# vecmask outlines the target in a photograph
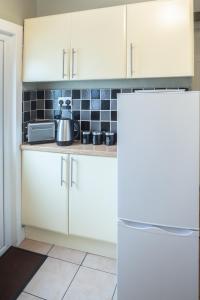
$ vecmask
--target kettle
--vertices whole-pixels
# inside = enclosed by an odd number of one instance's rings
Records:
[[[56,139],[57,145],[62,146],[67,146],[72,145],[74,139],[78,138],[80,131],[80,129],[79,122],[69,118],[60,118],[62,119],[58,120],[57,131]],[[76,128],[76,132],[75,130]]]

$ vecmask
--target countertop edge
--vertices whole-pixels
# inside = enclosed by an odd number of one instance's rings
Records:
[[[88,146],[92,148],[90,149],[83,149],[84,145],[78,144],[77,144],[70,146],[63,147],[59,146],[56,146],[56,144],[40,144],[36,145],[22,144],[21,146],[20,144],[20,148],[23,152],[24,150],[31,151],[48,152],[53,153],[70,154],[81,155],[94,156],[107,157],[111,157],[116,158],[117,156],[117,146],[111,146],[112,148],[103,145],[97,146],[90,145]],[[105,147],[105,150],[101,148]]]

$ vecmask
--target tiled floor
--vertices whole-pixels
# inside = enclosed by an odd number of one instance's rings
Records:
[[[112,259],[66,248],[29,240],[24,240],[20,246],[21,248],[48,255],[48,258],[26,287],[23,293],[19,296],[17,300],[35,300],[39,299],[54,300],[117,300],[116,287],[116,261]]]

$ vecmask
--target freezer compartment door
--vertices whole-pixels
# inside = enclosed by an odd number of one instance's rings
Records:
[[[198,300],[198,289],[199,281],[198,274],[199,266],[198,243],[199,239],[198,232],[187,230],[181,230],[174,228],[169,228],[165,229],[145,224],[126,222],[119,222],[118,228],[119,234],[118,263],[118,300],[191,300]]]
[[[167,226],[197,229],[199,228],[199,123],[199,94],[194,92],[184,92],[180,93],[154,93],[122,95],[119,96],[119,111],[118,115],[119,119],[118,134],[118,173],[119,217],[123,219],[135,220],[146,223],[163,224]]]

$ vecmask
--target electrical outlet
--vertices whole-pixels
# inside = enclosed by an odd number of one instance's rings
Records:
[[[71,107],[72,105],[72,97],[59,97],[58,99],[58,103],[59,105],[59,101],[63,101],[63,106],[66,106],[66,101],[70,101],[69,104]]]

